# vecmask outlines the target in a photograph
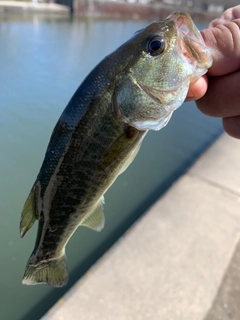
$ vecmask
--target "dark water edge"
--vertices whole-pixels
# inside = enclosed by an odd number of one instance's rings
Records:
[[[215,10],[211,11],[202,8],[207,4],[189,6],[185,5],[168,5],[152,1],[144,4],[140,3],[130,3],[126,1],[90,0],[82,1],[84,0],[56,0],[55,3],[61,5],[66,10],[62,11],[60,7],[51,8],[53,7],[48,7],[48,3],[44,3],[44,7],[41,7],[41,3],[39,3],[39,7],[32,5],[30,1],[28,6],[22,5],[21,7],[21,1],[17,1],[18,6],[9,5],[7,2],[2,5],[0,1],[0,16],[5,15],[14,15],[19,16],[19,14],[23,16],[42,15],[52,16],[56,18],[60,16],[60,19],[64,17],[85,17],[109,19],[119,19],[148,20],[157,20],[161,18],[166,18],[171,13],[175,11],[187,11],[195,22],[209,22],[213,19],[219,16],[221,12]],[[227,9],[227,3],[223,8]]]
[[[174,11],[187,11],[192,17],[194,21],[203,22],[203,21],[208,22],[220,15],[219,12],[210,12],[194,7],[182,6],[176,5],[168,6],[158,3],[142,4],[136,3],[132,3],[113,1],[106,1],[96,0],[86,1],[76,0],[73,4],[73,14],[80,16],[85,16],[104,17],[106,18],[111,17],[120,18],[143,19],[155,19],[164,18]],[[58,3],[64,4],[66,0],[58,0]]]

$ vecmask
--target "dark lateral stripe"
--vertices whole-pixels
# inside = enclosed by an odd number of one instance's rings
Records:
[[[222,280],[222,281],[212,305],[207,315],[204,320],[240,320],[240,240],[236,247],[235,251],[228,267]]]

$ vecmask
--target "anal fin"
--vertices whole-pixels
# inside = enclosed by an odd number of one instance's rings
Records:
[[[104,227],[105,221],[104,213],[103,212],[103,208],[104,198],[102,197],[98,202],[95,208],[91,214],[87,216],[87,218],[82,221],[80,225],[88,227],[97,231],[101,231]]]

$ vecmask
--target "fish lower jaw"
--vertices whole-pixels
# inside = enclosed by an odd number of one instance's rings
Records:
[[[161,118],[157,120],[136,121],[131,124],[132,126],[141,131],[145,131],[151,130],[158,131],[167,125],[172,115],[173,111],[172,111],[168,113]]]

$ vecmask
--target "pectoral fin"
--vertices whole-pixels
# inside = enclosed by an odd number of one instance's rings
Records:
[[[132,145],[139,135],[139,131],[133,127],[129,126],[126,126],[124,133],[113,143],[111,147],[103,157],[100,164],[103,170],[107,168],[111,165],[118,159],[120,155],[125,153],[128,148]]]
[[[104,227],[105,219],[103,211],[103,207],[104,199],[103,196],[97,204],[94,210],[81,224],[83,226],[84,226],[88,227],[97,231],[101,231]]]

